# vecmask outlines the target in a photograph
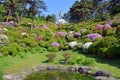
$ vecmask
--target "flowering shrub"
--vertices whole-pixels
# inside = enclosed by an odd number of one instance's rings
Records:
[[[82,45],[82,49],[84,53],[88,53],[89,52],[89,48],[92,43],[93,42],[88,42]]]
[[[95,28],[95,30],[102,30],[104,26],[105,25],[97,25]]]
[[[10,26],[15,27],[15,22],[13,21],[9,21]]]
[[[64,37],[68,34],[65,32],[58,32],[58,34],[62,37]]]
[[[43,40],[41,36],[36,36],[37,41],[42,41]]]
[[[97,38],[101,38],[103,37],[99,34],[95,33],[91,34],[89,34],[86,36],[94,42]]]
[[[69,43],[68,44],[70,48],[75,48],[73,47],[77,46],[78,43],[75,41],[73,41]]]
[[[40,28],[37,26],[35,26],[34,29],[37,30]]]
[[[97,25],[95,28],[95,30],[107,30],[112,29],[111,25],[107,23],[108,24],[101,25]]]
[[[47,25],[43,24],[42,26],[41,24],[42,28],[43,28],[47,30],[49,30],[49,27]]]
[[[57,47],[59,47],[60,46],[58,42],[52,42],[51,45]]]
[[[2,28],[0,28],[0,34],[2,32]]]
[[[103,30],[107,30],[112,29],[111,25],[107,24],[104,24]]]
[[[81,33],[79,32],[75,32],[74,35],[74,37],[78,37],[77,38],[81,36]]]

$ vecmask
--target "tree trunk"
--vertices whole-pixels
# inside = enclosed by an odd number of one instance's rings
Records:
[[[12,15],[11,10],[10,8],[9,11],[6,21],[7,22],[8,22],[9,16]]]
[[[32,30],[34,26],[34,16],[32,14],[32,22],[30,30]]]

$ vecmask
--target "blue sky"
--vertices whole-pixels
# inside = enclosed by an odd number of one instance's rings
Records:
[[[58,15],[60,11],[61,10],[63,14],[66,13],[76,0],[43,0],[46,4],[48,7],[48,12],[44,12],[42,13],[46,15],[49,14],[55,14],[58,19]]]

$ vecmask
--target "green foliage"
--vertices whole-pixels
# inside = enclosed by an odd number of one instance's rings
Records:
[[[56,54],[54,53],[50,53],[45,56],[47,57],[49,62],[52,62],[56,56]]]
[[[91,58],[87,58],[83,56],[79,56],[71,60],[69,64],[75,64],[86,65],[90,65],[95,63],[95,60]]]
[[[0,67],[0,80],[4,80],[3,77],[3,70],[1,66]]]
[[[108,49],[107,54],[109,58],[114,58],[118,57],[116,58],[120,57],[120,44],[116,44],[114,45],[109,48]]]
[[[72,54],[68,52],[64,52],[66,53],[63,53],[63,56],[66,61],[70,59],[71,57],[72,59]]]
[[[97,41],[90,46],[90,53],[92,53],[100,55],[102,57],[108,57],[111,55],[108,54],[108,50],[111,46],[116,45],[118,41],[116,40],[118,39],[113,36],[107,36],[102,39]]]

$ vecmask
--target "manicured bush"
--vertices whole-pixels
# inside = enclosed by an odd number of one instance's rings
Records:
[[[45,56],[48,58],[48,61],[52,62],[56,56],[56,54],[54,53],[50,53]]]
[[[63,53],[63,56],[65,60],[66,61],[71,58],[72,58],[72,54],[68,52],[64,52],[66,53]]]

